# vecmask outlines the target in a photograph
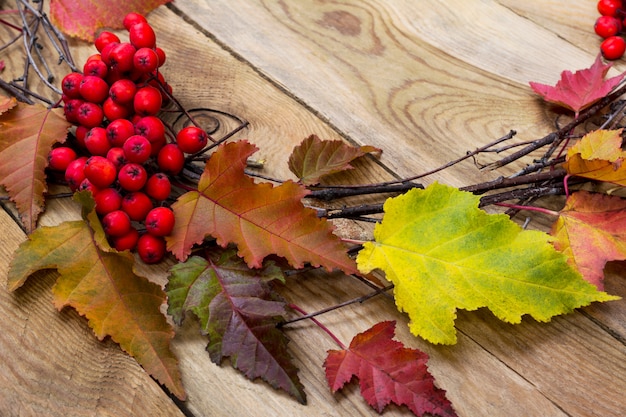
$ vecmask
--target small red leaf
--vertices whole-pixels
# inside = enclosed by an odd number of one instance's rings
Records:
[[[406,348],[400,342],[392,340],[395,330],[395,321],[380,322],[368,330],[355,336],[347,350],[331,350],[324,364],[327,380],[333,393],[340,389],[355,376],[359,378],[361,393],[367,402],[380,413],[391,402],[400,405],[406,405],[417,417],[427,413],[438,416],[457,416],[450,402],[446,399],[444,390],[435,387],[433,378],[427,368],[428,355],[418,350]]]
[[[570,71],[563,71],[560,79],[555,86],[546,85],[534,82],[530,82],[530,87],[547,101],[567,108],[573,110],[577,116],[580,111],[594,103],[608,94],[622,79],[626,74],[626,72],[604,81],[604,78],[612,65],[603,63],[600,55],[598,55],[594,63],[590,68],[577,71],[573,73]]]

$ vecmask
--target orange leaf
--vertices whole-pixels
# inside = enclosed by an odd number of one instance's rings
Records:
[[[530,82],[530,86],[535,92],[539,94],[547,101],[573,110],[577,116],[581,110],[588,107],[608,94],[622,79],[626,74],[624,73],[606,80],[603,79],[613,64],[604,64],[599,53],[594,63],[590,68],[576,71],[573,75],[571,71],[563,71],[560,79],[555,86],[552,86],[534,82]]]
[[[53,289],[55,306],[60,310],[66,306],[71,306],[87,318],[96,336],[101,340],[108,335],[116,342],[152,375],[175,395],[183,400],[185,395],[175,357],[170,348],[170,342],[175,333],[160,310],[166,296],[161,287],[134,273],[133,268],[134,258],[129,252],[117,252],[110,248],[96,214],[92,209],[86,215],[87,221],[77,221],[65,222],[57,226],[37,228],[18,249],[10,265],[7,287],[12,291],[20,287],[31,274],[42,269],[57,269],[60,275]],[[82,192],[78,197],[84,200],[88,192]],[[93,209],[93,200],[86,202]]]
[[[586,135],[577,143],[569,149],[564,167],[569,174],[596,180],[613,183],[624,186],[626,186],[626,168],[623,164],[626,153],[621,150],[622,136],[622,129],[618,130],[598,130],[591,132]]]
[[[124,1],[104,0],[51,0],[50,7],[51,22],[67,34],[93,43],[97,29],[104,28],[122,29],[122,18],[130,12],[146,14],[159,6],[170,2],[172,0],[128,0]]]
[[[565,207],[561,210],[559,219],[553,225],[551,233],[556,239],[554,243],[555,248],[568,256],[569,262],[579,270],[585,279],[595,285],[601,292],[603,288],[603,270],[607,261],[620,260],[626,259],[626,200],[615,196],[579,191],[569,196]]]
[[[340,389],[355,376],[359,378],[361,393],[367,402],[380,413],[391,402],[400,405],[406,405],[415,415],[420,416],[425,414],[448,417],[457,416],[451,404],[445,397],[445,391],[435,387],[433,377],[427,370],[428,355],[418,350],[406,348],[399,342],[392,340],[395,330],[395,321],[380,322],[368,330],[355,336],[347,350],[330,350],[324,364],[327,380],[333,393]]]
[[[35,229],[37,218],[43,209],[44,199],[43,194],[47,189],[44,170],[48,163],[47,156],[53,144],[57,142],[64,142],[70,125],[66,120],[61,109],[48,109],[40,105],[30,105],[19,103],[16,107],[0,116],[0,184],[5,186],[10,197],[15,202],[26,230],[30,232]]]
[[[336,268],[348,273],[356,273],[356,265],[348,256],[338,237],[333,234],[331,224],[325,219],[318,218],[314,210],[304,207],[301,200],[309,191],[295,183],[288,181],[276,187],[268,183],[256,183],[244,174],[247,159],[257,148],[245,140],[221,145],[208,161],[198,184],[198,191],[191,191],[181,195],[172,206],[176,217],[176,225],[171,235],[167,239],[167,248],[180,260],[186,259],[193,245],[201,242],[209,235],[215,237],[219,245],[225,247],[230,243],[235,243],[239,250],[238,255],[244,259],[250,267],[259,268],[267,255],[274,254],[284,257],[294,268],[301,268],[307,261],[315,266],[322,266],[330,270]]]
[[[11,109],[17,105],[17,100],[13,97],[0,96],[0,115]]]
[[[342,141],[338,140],[331,141],[327,140],[322,141],[315,135],[311,135],[299,145],[295,147],[290,157],[288,162],[290,170],[299,178],[302,183],[308,185],[317,184],[322,176],[354,168],[349,164],[353,160],[371,152],[381,152],[381,150],[372,146],[360,146],[356,147],[348,145]]]

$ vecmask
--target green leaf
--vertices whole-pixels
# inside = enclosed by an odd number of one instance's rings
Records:
[[[456,340],[454,325],[457,309],[474,310],[486,306],[501,320],[511,323],[519,323],[523,315],[528,314],[539,321],[549,321],[553,316],[566,313],[595,301],[605,301],[619,299],[602,292],[584,280],[548,242],[548,234],[536,231],[525,231],[503,214],[489,215],[478,208],[479,197],[444,185],[434,184],[424,190],[414,189],[399,197],[388,199],[384,206],[385,216],[374,232],[375,241],[366,243],[357,258],[358,267],[365,274],[376,268],[382,269],[395,286],[394,293],[398,310],[407,312],[411,320],[409,326],[412,333],[434,343],[454,344]]]

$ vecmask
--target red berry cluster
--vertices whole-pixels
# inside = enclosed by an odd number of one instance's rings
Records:
[[[167,58],[162,49],[156,46],[156,34],[143,15],[131,12],[122,21],[129,34],[129,42],[122,42],[116,34],[104,31],[94,40],[98,53],[89,57],[83,68],[83,73],[74,72],[66,75],[62,81],[64,111],[66,119],[74,125],[75,146],[60,146],[52,149],[48,157],[50,169],[64,172],[65,179],[72,191],[90,190],[94,197],[96,210],[112,246],[118,250],[136,250],[145,263],[156,263],[164,257],[166,248],[164,237],[172,232],[174,225],[174,213],[164,204],[171,192],[170,176],[178,174],[184,166],[186,153],[193,154],[204,148],[208,141],[207,132],[192,125],[179,131],[175,141],[168,141],[165,124],[158,116],[164,102],[169,100],[171,89],[159,70]]]
[[[594,30],[596,34],[603,38],[600,48],[604,58],[611,60],[619,59],[623,56],[626,50],[626,40],[621,36],[623,28],[626,26],[626,10],[623,9],[623,5],[621,0],[600,0],[597,4],[597,9],[601,16],[596,21],[594,25]]]

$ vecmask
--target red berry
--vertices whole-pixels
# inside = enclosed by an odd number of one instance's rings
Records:
[[[75,134],[76,141],[79,147],[83,149],[86,149],[84,141],[84,139],[90,128],[80,125],[76,127]]]
[[[136,248],[139,237],[138,231],[132,226],[129,232],[121,236],[116,236],[112,237],[112,245],[117,251],[132,250]]]
[[[147,195],[158,201],[166,200],[170,195],[171,191],[171,183],[168,176],[163,173],[155,173],[148,179],[144,189]]]
[[[177,144],[166,144],[159,152],[157,158],[157,162],[160,169],[165,172],[173,175],[177,174],[181,171],[183,167],[185,162],[185,158],[183,153],[180,149]]]
[[[99,188],[107,188],[115,182],[117,175],[117,170],[114,164],[110,160],[105,157],[96,155],[91,157],[85,162],[84,172],[87,179],[95,186]]]
[[[82,80],[80,84],[79,89],[80,93],[84,100],[94,103],[102,103],[108,96],[109,87],[106,81],[99,77],[91,75],[85,75]]]
[[[96,49],[101,53],[105,46],[113,42],[115,43],[119,43],[121,42],[118,36],[113,33],[107,31],[103,31],[97,37],[94,42]]]
[[[121,119],[125,119],[129,117],[132,113],[131,107],[127,105],[123,105],[116,103],[109,96],[104,102],[102,106],[103,112],[105,117],[110,121]]]
[[[150,86],[139,88],[134,96],[133,103],[134,109],[136,113],[142,116],[156,115],[160,110],[162,103],[162,97],[159,90]]]
[[[620,20],[614,17],[610,16],[600,16],[596,21],[594,25],[594,29],[595,33],[603,38],[607,38],[611,36],[617,35],[622,29],[622,25]]]
[[[175,222],[175,217],[173,211],[166,207],[156,207],[147,214],[144,221],[147,232],[155,236],[167,236],[172,232]]]
[[[77,121],[79,124],[89,128],[93,127],[100,126],[104,118],[104,113],[101,106],[95,103],[89,102],[84,102],[78,107],[77,116]]]
[[[144,16],[138,13],[132,12],[126,15],[123,19],[123,26],[127,29],[125,30],[130,30],[130,28],[136,24],[141,22],[146,23],[147,21]]]
[[[137,191],[143,188],[147,180],[147,173],[145,169],[142,165],[134,163],[127,163],[120,168],[118,174],[118,180],[120,185],[124,190],[129,191]]]
[[[127,234],[131,229],[131,221],[128,215],[124,211],[120,210],[115,210],[108,213],[102,218],[102,225],[104,230],[107,235],[112,236],[121,236]]]
[[[166,59],[166,55],[164,51],[160,47],[156,47],[155,50],[155,51],[157,54],[159,61],[158,67],[160,67],[165,63]]]
[[[207,145],[208,139],[207,133],[202,129],[195,126],[188,126],[179,131],[176,138],[176,142],[181,150],[185,153],[192,154],[200,151]]]
[[[134,47],[138,49],[143,48],[155,48],[156,44],[156,35],[149,23],[145,22],[138,22],[132,26],[128,29],[129,33],[129,38],[130,42]]]
[[[67,120],[71,123],[78,123],[79,107],[85,102],[81,99],[71,99],[66,101],[64,105],[64,114]]]
[[[124,154],[126,159],[130,162],[141,164],[145,163],[149,158],[151,154],[151,145],[147,138],[139,135],[133,135],[126,140],[123,146]]]
[[[72,148],[68,147],[58,147],[53,149],[49,152],[48,159],[48,168],[58,171],[65,171],[70,163],[77,158],[77,154]]]
[[[158,139],[154,141],[151,142],[152,147],[152,151],[151,156],[153,157],[157,157],[161,149],[167,144],[167,140],[165,136],[163,136]]]
[[[85,178],[81,183],[77,189],[76,191],[88,191],[94,196],[95,196],[99,193],[100,189],[90,182],[89,179]]]
[[[103,215],[121,208],[122,199],[122,195],[114,188],[109,187],[101,190],[96,194],[94,198],[95,202],[95,209],[97,214]]]
[[[117,171],[124,165],[129,162],[125,158],[124,150],[120,147],[112,147],[107,153],[106,158],[112,162],[115,166]]]
[[[84,140],[85,146],[89,152],[93,155],[105,156],[111,147],[107,135],[106,129],[102,127],[96,126],[89,130],[86,135]]]
[[[106,129],[108,139],[111,146],[117,147],[121,147],[127,139],[131,136],[135,134],[135,127],[131,121],[124,119],[116,119],[109,124]]]
[[[136,122],[134,126],[135,130],[135,134],[140,135],[145,137],[152,143],[160,141],[161,139],[165,137],[165,126],[161,120],[161,119],[155,116],[146,116],[141,118]]]
[[[143,221],[148,213],[153,207],[153,203],[150,199],[145,193],[137,191],[128,193],[123,199],[121,209],[128,214],[131,219],[135,221]]]
[[[132,103],[137,89],[135,83],[128,79],[122,78],[122,79],[115,81],[111,86],[109,90],[109,94],[112,100],[119,104],[128,104]]]
[[[142,261],[148,264],[156,263],[162,260],[165,255],[166,249],[166,244],[164,238],[159,236],[154,236],[148,233],[147,233],[139,237],[137,244],[137,253]]]
[[[615,60],[621,58],[626,50],[626,41],[622,38],[618,36],[612,36],[607,38],[602,42],[600,47],[602,54],[606,59],[611,60]]]
[[[597,4],[597,9],[600,14],[606,16],[616,16],[618,11],[622,6],[622,0],[600,0]]]
[[[127,42],[123,42],[114,46],[106,56],[102,55],[103,59],[112,69],[123,73],[124,72],[130,71],[134,68],[133,63],[133,59],[136,49],[134,46]]]
[[[85,178],[84,170],[84,166],[88,158],[83,156],[76,159],[70,163],[65,171],[65,179],[69,186],[72,191],[76,191]]]
[[[158,68],[159,60],[157,53],[153,49],[149,48],[141,48],[136,51],[133,60],[134,68],[144,73],[150,73]]]
[[[107,77],[108,72],[108,68],[106,64],[101,60],[93,59],[87,61],[83,67],[83,72],[85,76],[89,75],[90,76],[95,76],[103,79]]]
[[[61,83],[61,87],[64,94],[69,98],[81,98],[80,90],[79,90],[81,82],[83,78],[82,74],[75,72],[73,72],[66,75],[63,79]]]

